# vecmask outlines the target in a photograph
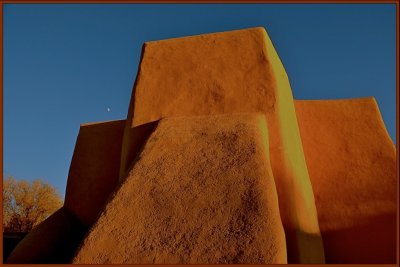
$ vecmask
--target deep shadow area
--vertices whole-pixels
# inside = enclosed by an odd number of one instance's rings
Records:
[[[296,229],[285,229],[286,240],[288,261],[289,264],[304,263],[317,264],[321,264],[325,263],[323,242],[321,236],[316,234],[307,233],[303,231]]]
[[[333,231],[322,231],[323,241],[324,239],[325,254],[327,263],[365,264],[396,264],[396,239],[397,235],[396,222],[396,214],[392,213],[370,218],[365,222],[359,224],[349,228],[340,229]]]
[[[30,263],[28,264],[47,263],[58,264],[69,263],[81,241],[88,229],[73,215],[64,207],[62,207],[37,227],[32,230],[14,249],[5,263],[17,263],[21,264]]]
[[[144,124],[131,128],[127,125],[124,132],[122,152],[121,158],[120,179],[120,183],[124,180],[136,161],[137,156],[139,156],[141,151],[150,135],[158,125],[159,121],[156,121]]]
[[[3,232],[3,262],[5,262],[12,251],[17,245],[28,233],[26,232],[21,233],[19,232],[8,232],[10,233],[5,232],[4,234]]]

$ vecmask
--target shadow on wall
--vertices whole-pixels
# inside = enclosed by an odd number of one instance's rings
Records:
[[[8,232],[4,233],[3,234],[3,262],[5,262],[12,251],[18,244],[28,233],[29,232],[21,232],[23,233],[17,232],[12,232],[6,233]]]
[[[323,245],[323,241],[320,234],[307,233],[303,231],[296,229],[291,230],[287,229],[285,232],[286,238],[288,259],[288,263],[300,263],[305,262],[315,264],[321,264],[321,262],[327,262],[324,256],[325,253]]]
[[[134,165],[147,140],[158,124],[159,120],[152,122],[144,124],[131,128],[129,124],[126,125],[124,130],[123,137],[122,136],[124,145],[121,149],[121,161],[119,173],[119,182],[123,182],[127,175],[129,171]]]
[[[32,231],[20,242],[18,244],[11,255],[6,261],[6,263],[15,263],[24,264],[28,263],[32,264],[43,263],[69,263],[78,245],[87,231],[87,227],[80,223],[78,219],[63,207],[56,212],[38,226]]]
[[[392,264],[396,262],[396,214],[392,213],[374,217],[363,223],[349,228],[340,229],[332,231],[322,231],[322,235],[324,243],[326,262],[333,263],[362,264]],[[372,241],[374,245],[370,245]]]

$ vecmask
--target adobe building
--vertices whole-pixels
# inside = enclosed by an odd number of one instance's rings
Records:
[[[186,37],[145,43],[126,119],[81,125],[70,168],[64,206],[25,237],[8,258],[7,263],[75,263],[84,264],[153,263],[176,264],[259,263],[396,263],[397,199],[396,149],[387,132],[374,98],[335,100],[294,100],[286,72],[265,29],[260,27],[248,29]]]

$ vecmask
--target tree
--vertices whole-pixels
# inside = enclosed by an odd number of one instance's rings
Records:
[[[62,200],[54,187],[38,178],[30,183],[25,180],[17,180],[10,176],[3,183],[3,231],[8,232],[27,232],[44,220],[57,210],[62,206]]]

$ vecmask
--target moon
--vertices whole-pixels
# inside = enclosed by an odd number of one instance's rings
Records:
[[[108,106],[107,111],[108,112],[112,111],[111,110]]]

